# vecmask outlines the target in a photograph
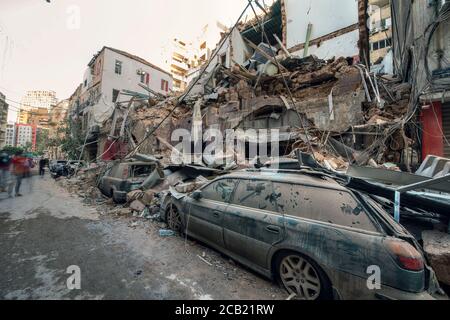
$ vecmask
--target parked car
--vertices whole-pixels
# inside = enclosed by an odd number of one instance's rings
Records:
[[[126,197],[128,193],[134,190],[139,189],[149,176],[153,174],[157,169],[159,175],[163,177],[163,173],[159,173],[159,166],[157,162],[124,162],[116,164],[110,169],[105,174],[100,180],[98,187],[105,196],[112,197],[116,203],[122,203],[126,201]],[[159,176],[156,178],[159,179]]]
[[[301,299],[431,299],[436,284],[434,272],[427,264],[422,251],[415,239],[385,211],[368,197],[343,187],[334,180],[323,175],[261,170],[238,172],[218,178],[201,188],[188,195],[171,193],[163,201],[161,215],[171,229],[184,233],[216,249],[265,276],[277,280],[290,293]],[[369,277],[379,271],[381,289],[367,285]]]
[[[54,172],[64,165],[66,165],[68,161],[66,160],[52,160],[49,165],[49,168],[50,172]]]

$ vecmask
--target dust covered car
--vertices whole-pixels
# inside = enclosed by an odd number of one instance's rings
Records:
[[[158,162],[121,162],[123,163],[118,163],[108,170],[100,180],[98,186],[100,190],[105,196],[112,197],[115,202],[118,203],[126,202],[126,197],[129,192],[140,188],[144,185],[151,187],[153,182],[153,184],[160,182],[160,180],[164,175]]]
[[[374,202],[360,194],[347,189],[325,175],[259,170],[238,172],[218,178],[190,194],[178,194],[172,190],[163,202],[161,215],[171,228],[186,234],[216,249],[265,276],[277,280],[291,294],[299,299],[430,299],[439,286],[435,280],[434,272],[427,264],[422,251],[415,239]]]

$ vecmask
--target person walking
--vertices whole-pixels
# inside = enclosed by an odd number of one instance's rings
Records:
[[[29,166],[29,160],[27,157],[23,156],[23,152],[22,151],[18,151],[13,158],[12,162],[13,168],[13,174],[16,176],[15,194],[16,197],[21,197],[20,191],[21,183],[22,185],[22,180],[27,177],[30,171]]]
[[[11,159],[11,157],[6,152],[2,152],[1,154],[0,152],[0,188],[2,192],[7,191],[9,196],[10,198],[12,194],[12,187],[10,175]]]
[[[41,158],[39,161],[39,174],[40,176],[44,176],[45,174],[46,159],[45,158]]]

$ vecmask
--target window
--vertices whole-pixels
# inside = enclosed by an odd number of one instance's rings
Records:
[[[112,97],[112,101],[113,103],[117,102],[120,91],[119,90],[113,89]]]
[[[246,207],[251,208],[275,212],[277,212],[276,202],[276,196],[274,192],[272,182],[268,181],[261,181],[241,180],[236,190],[232,203],[238,205]]]
[[[221,202],[229,202],[234,189],[236,184],[236,180],[228,179],[218,180],[218,181],[214,182],[203,189],[202,190],[202,194],[204,199],[216,201]]]
[[[145,82],[148,86],[149,84],[150,78],[150,74],[148,73],[147,72]]]
[[[145,83],[146,74],[143,70],[140,74],[140,81],[141,83]]]
[[[84,87],[87,87],[87,80],[85,80],[84,83]]]
[[[304,186],[293,184],[275,182],[274,185],[278,208],[279,212],[283,214],[305,218],[315,220],[347,227],[372,231],[377,231],[367,214],[362,207],[349,192]]]
[[[223,55],[219,56],[219,63],[224,66],[226,65],[226,54],[221,54]]]
[[[116,60],[115,65],[115,72],[116,74],[121,75],[122,73],[122,62],[118,60]]]
[[[374,42],[372,45],[374,51],[379,49],[379,43],[378,42]]]
[[[138,166],[133,166],[131,169],[131,176],[132,178],[147,177],[155,170],[155,166],[151,165],[136,165]]]
[[[169,91],[168,86],[169,82],[168,84],[168,81],[162,79],[161,82],[161,90],[164,91],[168,92]]]

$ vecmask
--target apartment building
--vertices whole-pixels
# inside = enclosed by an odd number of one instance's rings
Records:
[[[81,123],[82,133],[88,135],[86,140],[90,145],[85,149],[89,157],[96,157],[98,150],[102,150],[102,145],[106,139],[104,133],[100,132],[104,122],[112,116],[117,103],[130,101],[131,95],[145,99],[153,95],[167,95],[173,90],[173,79],[170,73],[140,57],[121,50],[105,46],[92,58],[84,75],[82,84],[76,90],[69,100],[69,115],[71,119],[78,119]],[[98,136],[102,134],[102,139]]]
[[[29,146],[31,145],[33,149],[34,149],[36,145],[37,131],[37,127],[29,124],[22,124],[18,123],[17,125],[16,123],[16,141],[15,146],[24,148]]]
[[[6,135],[5,142],[5,146],[15,146],[16,144],[16,124],[14,123],[8,123],[6,129]]]
[[[9,105],[6,103],[6,99],[5,95],[0,92],[0,148],[4,147],[6,142],[7,121],[8,113],[8,109]]]
[[[379,64],[392,48],[392,22],[390,0],[369,0],[370,26],[369,30],[370,36],[369,35],[370,47],[370,60],[371,64]]]
[[[37,126],[40,126],[48,128],[50,119],[50,116],[49,109],[45,108],[31,108],[33,109],[24,110],[20,110],[17,122],[21,124],[29,124]]]
[[[58,100],[56,97],[56,93],[53,91],[33,90],[35,91],[28,91],[25,96],[21,100],[21,109],[26,110],[44,108],[49,110],[53,105],[57,104]]]

